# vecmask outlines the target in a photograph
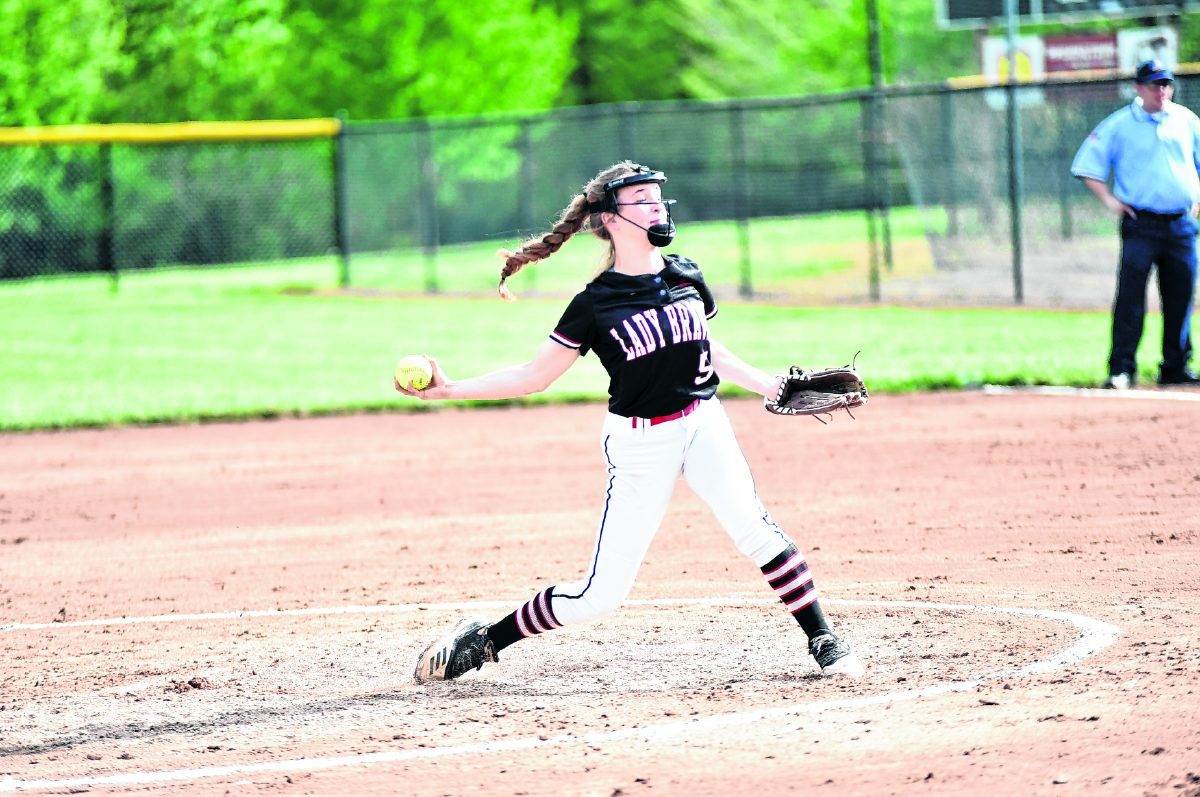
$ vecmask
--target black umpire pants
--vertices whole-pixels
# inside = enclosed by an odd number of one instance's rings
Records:
[[[1110,374],[1127,373],[1137,375],[1136,354],[1144,328],[1147,284],[1151,268],[1156,266],[1163,319],[1161,374],[1179,373],[1187,366],[1192,353],[1190,326],[1197,273],[1197,222],[1186,214],[1162,215],[1136,210],[1138,219],[1123,217],[1121,224],[1121,254],[1116,298],[1113,305],[1112,338],[1109,366]]]

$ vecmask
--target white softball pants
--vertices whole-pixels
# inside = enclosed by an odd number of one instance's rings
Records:
[[[557,621],[564,625],[589,621],[615,610],[627,596],[666,511],[676,483],[682,474],[694,492],[706,502],[739,551],[760,567],[787,549],[792,540],[775,524],[757,496],[750,470],[722,405],[716,397],[701,402],[695,411],[681,419],[635,429],[630,418],[609,413],[603,425],[602,451],[608,466],[608,481],[592,562],[581,580],[556,585],[551,591],[552,609]]]

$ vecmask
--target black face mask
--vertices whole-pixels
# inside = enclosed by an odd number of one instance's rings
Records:
[[[616,215],[637,227],[646,231],[648,240],[653,246],[661,248],[671,245],[676,233],[676,229],[671,218],[670,206],[676,200],[662,200],[667,210],[668,222],[652,224],[648,227],[643,227],[617,212]]]
[[[647,232],[647,236],[650,243],[655,246],[660,248],[665,247],[671,244],[676,234],[676,229],[673,223],[669,222],[665,224],[662,223],[651,225]]]

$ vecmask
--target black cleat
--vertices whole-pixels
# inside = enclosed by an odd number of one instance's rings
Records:
[[[1158,382],[1159,385],[1193,385],[1200,384],[1200,377],[1193,371],[1185,367],[1177,370],[1160,371]]]
[[[483,621],[468,619],[460,622],[451,633],[427,647],[420,656],[414,674],[415,683],[452,680],[471,670],[479,670],[486,662],[498,662],[498,656],[493,642],[486,634],[488,627]]]
[[[823,674],[843,674],[851,676],[862,676],[865,672],[865,667],[859,658],[850,649],[848,645],[831,632],[827,632],[810,639],[810,651],[820,668]]]

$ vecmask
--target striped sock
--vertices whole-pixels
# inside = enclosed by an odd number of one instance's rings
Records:
[[[760,569],[773,590],[810,638],[830,630],[818,600],[818,596],[809,567],[802,553],[794,545],[790,546]]]
[[[487,632],[498,652],[523,638],[530,637],[562,626],[555,617],[551,608],[551,587],[539,593],[513,613],[491,626]]]

